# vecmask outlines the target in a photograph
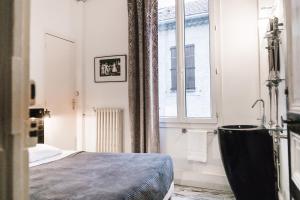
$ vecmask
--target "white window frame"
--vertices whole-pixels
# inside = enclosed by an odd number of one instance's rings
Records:
[[[177,58],[177,117],[160,117],[160,127],[182,127],[182,125],[192,125],[198,124],[205,125],[209,127],[214,126],[218,123],[219,119],[218,109],[220,102],[218,102],[221,96],[221,91],[220,89],[221,83],[220,70],[216,67],[220,64],[219,57],[219,50],[218,46],[219,42],[218,34],[219,8],[219,0],[209,0],[209,13],[210,35],[210,56],[211,78],[211,108],[212,118],[194,118],[186,116],[186,112],[185,81],[185,54],[184,50],[185,44],[185,23],[184,0],[175,0],[176,6],[176,36]]]

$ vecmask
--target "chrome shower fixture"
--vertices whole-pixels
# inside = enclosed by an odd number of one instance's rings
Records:
[[[259,99],[255,101],[251,108],[254,108],[258,102],[261,102],[262,103],[263,113],[261,118],[258,119],[261,120],[261,127],[265,127],[266,118],[265,111],[265,103],[263,99]]]
[[[280,45],[281,41],[280,36],[282,29],[279,28],[284,25],[282,24],[284,23],[279,23],[279,19],[276,17],[269,19],[269,29],[265,37],[268,41],[268,46],[265,48],[268,50],[269,66],[269,79],[278,78],[279,78],[280,72]]]
[[[277,187],[279,191],[280,189],[280,139],[285,137],[282,134],[284,129],[279,123],[279,87],[280,83],[285,79],[280,79],[280,49],[281,39],[280,37],[282,29],[279,28],[284,25],[283,23],[279,23],[279,19],[276,17],[269,19],[269,29],[265,37],[267,41],[268,46],[265,48],[268,50],[269,68],[269,74],[266,86],[268,88],[270,105],[270,111],[269,131],[273,138],[274,160],[276,164],[277,176]],[[275,116],[273,116],[273,111],[275,112]],[[273,117],[275,117],[275,122],[273,121]]]
[[[279,124],[278,106],[279,94],[278,88],[280,83],[285,79],[280,79],[280,49],[281,39],[280,37],[282,29],[279,27],[283,26],[283,23],[279,23],[279,19],[276,17],[269,19],[269,29],[265,37],[267,39],[268,45],[266,48],[268,50],[269,68],[269,74],[266,86],[267,86],[269,91],[270,109],[270,120],[269,124],[271,129],[274,124],[272,113],[273,114],[273,99],[274,97],[275,105],[275,126],[278,130],[279,129],[281,128]]]
[[[273,86],[271,82],[269,80],[266,85],[268,89],[269,95],[269,102],[270,100],[269,105],[269,127],[273,127],[274,123],[273,118],[273,107],[272,88]]]

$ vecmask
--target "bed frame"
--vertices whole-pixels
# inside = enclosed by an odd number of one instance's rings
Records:
[[[174,192],[174,183],[173,181],[166,195],[163,200],[171,200],[172,199],[172,195]]]
[[[44,144],[44,108],[30,108],[30,117],[34,123],[30,123],[34,126],[31,132],[30,130],[30,137],[36,137],[39,144]],[[173,192],[174,192],[174,182],[172,182],[168,191],[163,200],[171,200]]]

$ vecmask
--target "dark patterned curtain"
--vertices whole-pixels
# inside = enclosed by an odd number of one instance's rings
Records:
[[[152,152],[151,153],[159,152],[159,133],[158,80],[158,9],[157,0],[128,0],[129,26],[129,64],[128,68],[129,100],[129,104],[130,120],[132,136],[132,151],[138,153]]]

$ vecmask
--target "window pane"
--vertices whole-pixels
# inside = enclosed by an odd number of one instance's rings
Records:
[[[175,9],[175,0],[158,0],[158,26],[159,24],[158,33],[158,47],[159,59],[158,57],[159,65],[159,97],[160,117],[177,117],[177,60],[176,37],[176,32]]]
[[[186,75],[185,79],[186,89],[185,93],[186,103],[186,117],[192,117],[203,118],[212,116],[211,111],[211,96],[210,57],[210,52],[209,25],[209,20],[208,11],[209,5],[208,0],[185,0],[185,55],[185,71]]]
[[[177,90],[177,51],[176,47],[172,47],[171,50],[171,90],[173,91]]]
[[[185,85],[187,90],[194,90],[195,88],[195,62],[194,49],[194,45],[186,45],[185,48],[185,57],[186,77],[186,81]]]

